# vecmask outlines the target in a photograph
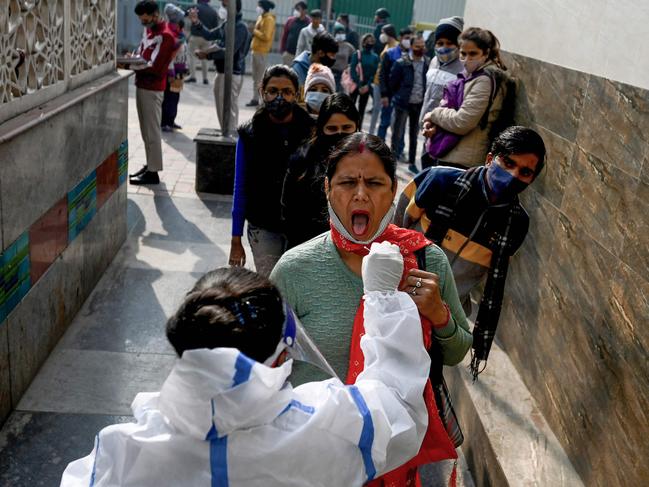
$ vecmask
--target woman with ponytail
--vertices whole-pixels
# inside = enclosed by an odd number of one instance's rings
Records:
[[[364,332],[364,308],[361,263],[373,243],[388,242],[398,246],[405,262],[399,289],[409,292],[417,306],[423,325],[423,337],[426,348],[440,350],[437,354],[431,353],[431,358],[447,365],[455,365],[461,361],[471,346],[472,338],[460,303],[450,267],[444,252],[418,232],[397,227],[391,223],[395,208],[393,202],[397,190],[396,161],[391,151],[380,138],[362,133],[354,133],[340,142],[329,157],[324,186],[328,204],[330,230],[285,253],[272,271],[271,277],[341,379],[352,385],[364,368],[363,355],[360,351],[360,339]],[[432,398],[425,395],[429,409],[429,429],[419,454],[408,463],[367,485],[382,485],[407,486],[416,478],[418,465],[456,457],[455,451],[441,423]],[[294,369],[293,382],[298,383],[324,378],[316,369],[300,364]]]
[[[426,150],[436,165],[445,165],[466,168],[483,164],[492,138],[494,127],[498,126],[498,122],[510,84],[505,73],[507,69],[500,56],[500,43],[494,34],[489,30],[472,27],[462,32],[459,38],[459,58],[464,68],[457,78],[446,86],[443,98],[439,106],[426,114],[423,119],[423,135],[430,139]]]

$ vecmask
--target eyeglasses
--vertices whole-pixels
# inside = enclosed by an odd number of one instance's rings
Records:
[[[272,87],[264,91],[265,96],[270,100],[274,99],[281,94],[284,99],[290,99],[295,97],[296,93],[293,89],[287,88],[279,89]]]

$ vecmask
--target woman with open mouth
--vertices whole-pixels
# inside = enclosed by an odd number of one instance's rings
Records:
[[[471,346],[472,339],[447,258],[441,249],[429,241],[419,232],[403,229],[391,224],[397,187],[396,162],[389,148],[377,137],[358,132],[343,139],[330,154],[324,184],[330,219],[330,230],[286,252],[274,268],[271,277],[339,376],[351,385],[363,367],[363,358],[360,352],[360,338],[363,333],[363,286],[361,278],[361,263],[372,242],[388,241],[399,246],[404,259],[404,271],[400,288],[410,293],[420,312],[426,346],[436,345],[444,365],[455,365],[461,361]],[[429,432],[417,457],[398,469],[381,478],[391,485],[410,485],[417,476],[417,466],[454,457],[455,451],[444,430],[438,431],[440,421],[436,410],[430,409]],[[314,367],[294,367],[293,384],[325,378]]]

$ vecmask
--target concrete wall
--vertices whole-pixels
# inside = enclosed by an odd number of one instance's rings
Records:
[[[628,0],[575,0],[568,2],[561,0],[521,0],[514,2],[506,0],[467,0],[465,12],[465,26],[478,26],[492,30],[502,43],[503,49],[511,52],[640,87],[649,90],[649,56],[644,55],[642,48],[646,43],[649,35],[649,2]]]
[[[641,56],[640,37],[649,24],[649,12],[644,2],[594,1],[521,1],[513,10],[511,2],[469,0],[466,11],[466,24],[491,28],[511,54],[505,57],[519,83],[517,122],[539,129],[548,147],[547,169],[522,199],[531,217],[530,235],[512,263],[498,336],[586,485],[619,486],[644,485],[649,477],[649,467],[644,460],[649,454],[649,217],[649,81],[649,58]]]
[[[44,106],[18,116],[0,126],[0,418],[1,424],[15,405],[126,237],[126,191],[128,74],[115,72],[56,98]]]

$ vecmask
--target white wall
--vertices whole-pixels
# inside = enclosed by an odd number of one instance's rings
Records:
[[[649,0],[467,0],[465,15],[465,27],[474,26],[491,29],[499,39],[504,50],[644,88],[649,90],[649,58],[646,47],[649,42]]]

